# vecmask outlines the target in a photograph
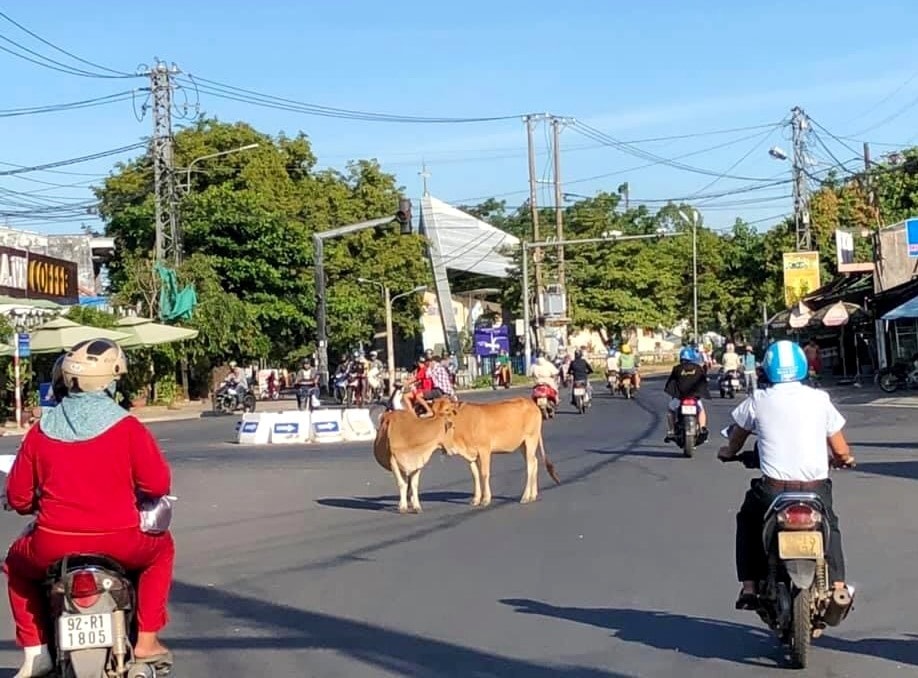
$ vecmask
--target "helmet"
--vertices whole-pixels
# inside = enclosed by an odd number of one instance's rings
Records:
[[[806,357],[800,346],[789,340],[780,340],[770,345],[766,351],[763,361],[763,369],[768,380],[773,384],[801,381],[808,375],[808,366]]]
[[[696,362],[698,358],[696,351],[690,346],[687,346],[682,348],[679,354],[679,360],[681,361]]]
[[[354,350],[352,354],[353,358],[357,358],[361,357],[362,354],[360,350]]]
[[[228,365],[230,368],[234,368],[237,366],[237,362],[235,360],[231,360],[228,364]]]
[[[623,344],[621,348],[621,352],[626,355],[631,353],[632,351],[630,344],[626,343],[624,344]]]
[[[81,342],[72,347],[61,359],[61,372],[68,390],[75,389],[84,392],[103,391],[113,382],[121,378],[127,370],[127,361],[122,348],[109,339],[98,338]]]
[[[374,350],[372,351],[370,351],[369,356],[372,357],[376,357],[378,356],[378,352]]]
[[[64,359],[64,355],[61,355],[54,364],[51,374],[51,378],[52,394],[55,400],[59,402],[67,395],[68,391],[67,384],[62,371],[62,366]]]
[[[577,349],[574,353],[574,358],[577,359],[581,359],[583,354],[581,350]]]

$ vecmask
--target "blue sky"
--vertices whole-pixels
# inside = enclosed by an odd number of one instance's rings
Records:
[[[546,112],[573,117],[617,139],[627,141],[778,123],[797,105],[835,135],[870,140],[875,158],[898,144],[918,143],[918,48],[896,29],[918,25],[918,5],[912,1],[768,3],[569,0],[565,3],[509,0],[454,3],[341,0],[333,2],[230,1],[212,5],[164,0],[152,4],[111,1],[51,3],[11,0],[1,10],[46,39],[82,57],[115,69],[131,71],[156,57],[178,64],[185,73],[313,104],[418,116],[480,117]],[[399,124],[338,120],[257,107],[201,94],[201,110],[227,121],[245,120],[266,133],[306,131],[323,166],[342,166],[348,159],[376,157],[414,199],[421,195],[420,164],[427,161],[431,193],[451,202],[497,195],[518,206],[528,194],[525,129],[521,119],[465,125]],[[0,162],[31,166],[133,144],[152,130],[149,117],[139,122],[129,100],[81,110],[0,119]],[[629,181],[634,200],[651,200],[728,191],[754,182],[696,174],[662,165],[633,170],[647,161],[598,144],[569,128],[562,133],[562,178],[567,192],[588,195]],[[787,127],[635,144],[639,149],[684,162],[713,172],[776,180],[789,178],[790,166],[767,156],[771,145],[789,149]],[[118,93],[146,82],[87,78],[54,72],[0,51],[5,96],[0,110],[54,104]],[[19,202],[89,200],[88,185],[111,169],[114,157],[48,171],[0,178],[0,212],[15,211]],[[791,208],[789,185],[705,201],[701,206],[707,224],[722,228],[740,216],[766,227]],[[0,20],[0,34],[52,58],[81,66]],[[10,218],[8,224],[46,232],[76,231],[79,224]],[[860,153],[860,142],[844,140],[851,149],[821,133],[833,156],[846,163]],[[547,138],[538,134],[539,172],[545,170]],[[816,146],[813,160],[834,162],[826,150]],[[547,187],[538,195],[544,204],[551,196]]]

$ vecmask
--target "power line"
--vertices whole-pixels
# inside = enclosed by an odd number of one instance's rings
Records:
[[[28,107],[8,109],[0,109],[0,117],[13,117],[36,114],[58,112],[98,106],[128,100],[134,95],[132,89],[127,91],[95,98],[78,101],[59,104],[52,104],[41,106]]]
[[[23,166],[5,162],[0,164],[16,167],[16,169],[0,171],[0,176],[11,176],[30,172],[46,170],[53,168],[86,162],[142,148],[147,145],[141,142],[93,154],[31,166]]]

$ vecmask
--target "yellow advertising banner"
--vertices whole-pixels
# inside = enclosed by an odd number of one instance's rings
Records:
[[[820,268],[819,253],[815,251],[804,251],[783,253],[783,267],[785,300],[788,307],[796,303],[804,296],[814,291],[820,287]]]

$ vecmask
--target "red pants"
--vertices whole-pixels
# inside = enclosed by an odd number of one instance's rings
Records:
[[[9,549],[3,568],[8,578],[8,590],[10,605],[16,628],[17,643],[24,647],[46,644],[46,593],[42,584],[48,567],[66,555],[77,553],[95,553],[105,555],[115,560],[128,571],[139,573],[137,596],[137,619],[139,632],[157,632],[167,623],[167,602],[171,585],[175,550],[173,539],[170,533],[155,535],[142,532],[138,529],[114,533],[87,535],[60,534],[38,529],[16,540]]]

